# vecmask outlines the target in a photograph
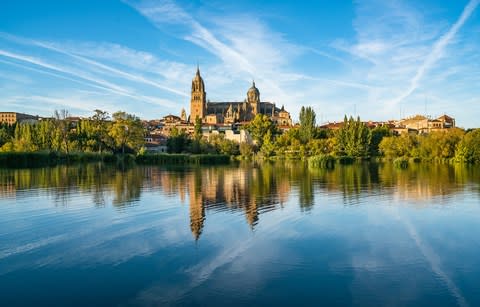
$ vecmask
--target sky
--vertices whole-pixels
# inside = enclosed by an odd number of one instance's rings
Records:
[[[157,119],[169,114],[180,115],[182,107],[189,113],[191,82],[198,64],[205,83],[208,101],[243,101],[253,79],[260,91],[262,100],[285,106],[296,122],[301,106],[312,106],[317,114],[317,123],[341,121],[345,115],[359,116],[364,120],[381,120],[396,119],[422,114],[434,117],[447,114],[456,118],[457,125],[465,128],[480,127],[480,0],[387,0],[249,1],[101,0],[47,0],[43,1],[1,0],[0,5],[0,111],[13,111],[49,117],[55,110],[66,109],[73,115],[90,116],[96,108],[112,113],[120,110],[135,114],[144,119]]]

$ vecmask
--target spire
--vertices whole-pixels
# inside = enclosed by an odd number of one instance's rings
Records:
[[[200,75],[199,67],[198,60],[197,63],[197,67],[196,74],[199,75]]]

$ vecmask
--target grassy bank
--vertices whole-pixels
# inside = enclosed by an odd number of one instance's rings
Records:
[[[180,165],[183,164],[224,164],[230,161],[229,155],[210,155],[170,154],[147,154],[135,156],[130,154],[124,155],[117,155],[110,153],[73,153],[67,154],[52,152],[8,152],[6,153],[0,153],[0,167],[7,168],[24,168],[37,167],[52,166],[60,164],[86,163],[93,162],[116,163],[132,163],[157,165],[174,164]]]

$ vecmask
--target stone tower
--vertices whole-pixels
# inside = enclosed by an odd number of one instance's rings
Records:
[[[259,90],[256,88],[254,80],[252,86],[248,91],[247,94],[247,100],[251,116],[251,120],[257,114],[259,113],[260,103],[260,95]]]
[[[206,95],[204,82],[201,76],[200,77],[200,72],[198,66],[197,67],[196,75],[192,81],[191,99],[190,106],[190,122],[194,124],[197,117],[203,120],[206,114]]]

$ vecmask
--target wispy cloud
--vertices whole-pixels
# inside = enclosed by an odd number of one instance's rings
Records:
[[[230,79],[256,80],[262,85],[262,89],[272,100],[288,101],[292,96],[279,81],[278,75],[288,72],[287,66],[290,58],[302,52],[302,48],[290,43],[283,38],[282,34],[271,30],[267,26],[256,19],[246,15],[238,14],[233,18],[233,16],[209,16],[209,23],[213,25],[210,29],[174,2],[168,0],[164,1],[151,1],[127,2],[159,29],[164,30],[166,26],[174,24],[177,30],[172,33],[184,41],[190,42],[213,55],[220,61],[219,65],[223,67],[222,75]],[[213,68],[218,71],[218,67]]]
[[[422,79],[442,56],[446,47],[454,38],[465,23],[470,17],[480,3],[480,0],[471,0],[464,9],[460,17],[447,32],[438,39],[433,46],[432,49],[416,72],[415,76],[411,79],[409,87],[399,96],[390,101],[390,105],[396,105],[414,92],[419,86]]]
[[[79,84],[103,90],[115,95],[132,99],[139,102],[174,108],[175,104],[168,100],[139,93],[128,86],[121,85],[112,80],[115,78],[120,78],[126,80],[133,81],[159,89],[167,91],[185,98],[189,96],[183,91],[177,90],[146,78],[140,75],[127,72],[74,53],[66,49],[58,47],[53,44],[14,36],[9,34],[1,33],[0,37],[25,45],[42,48],[48,51],[63,54],[75,60],[73,61],[66,61],[67,64],[54,63],[59,61],[58,57],[49,60],[36,56],[0,49],[0,58],[5,58],[0,61],[6,64],[19,67],[23,69],[33,71]],[[77,105],[72,103],[68,94],[64,99],[66,104],[74,108],[79,109]],[[100,75],[108,76],[110,80],[108,80],[98,77]]]

